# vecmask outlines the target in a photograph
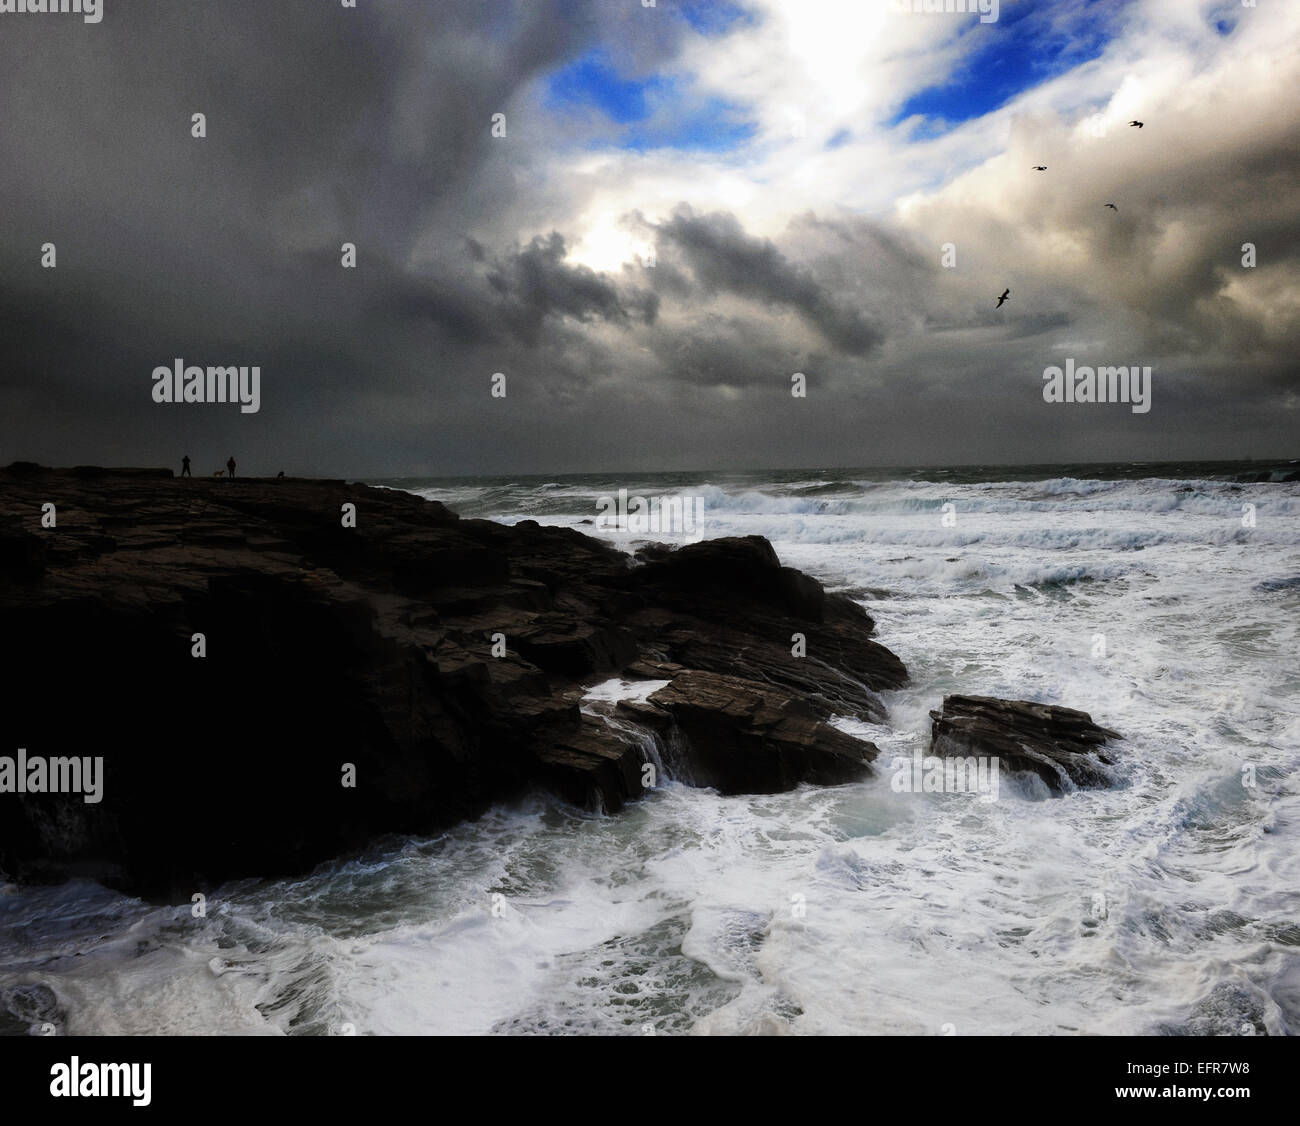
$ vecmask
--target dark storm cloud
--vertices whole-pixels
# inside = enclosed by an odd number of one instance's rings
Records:
[[[794,265],[771,241],[748,236],[735,216],[724,212],[697,216],[689,205],[680,206],[669,221],[657,226],[660,235],[681,252],[700,285],[709,295],[724,291],[772,305],[784,305],[797,311],[842,352],[862,357],[883,340],[883,333],[854,310],[840,307],[806,270]]]
[[[242,420],[249,443],[278,427],[311,466],[327,461],[297,423],[335,403],[355,430],[349,446],[365,448],[366,410],[417,392],[426,411],[456,401],[464,386],[449,374],[487,348],[483,366],[527,366],[502,342],[522,336],[538,346],[544,326],[565,318],[652,321],[657,298],[645,291],[623,293],[588,269],[566,264],[562,236],[510,252],[499,217],[524,203],[513,173],[547,151],[519,96],[539,75],[575,57],[633,17],[594,0],[473,0],[383,5],[366,11],[306,0],[185,5],[137,0],[112,8],[101,25],[7,18],[0,30],[0,72],[5,75],[7,105],[0,119],[1,317],[0,457],[33,456],[56,461],[173,459],[173,444],[236,442],[239,423],[203,406],[178,414],[150,402],[151,370],[179,355],[189,362],[262,364],[264,412]],[[676,23],[664,20],[645,45],[646,65],[675,49]],[[507,113],[509,140],[491,137],[491,114]],[[358,246],[358,270],[339,267],[343,242]],[[58,268],[40,268],[40,246],[56,243]],[[207,114],[207,139],[191,137],[191,113]],[[549,368],[562,381],[567,364]]]
[[[700,387],[748,388],[778,392],[788,397],[791,375],[803,367],[808,385],[815,387],[821,384],[826,357],[819,351],[798,348],[779,327],[755,318],[708,314],[653,335],[652,347],[669,378]]]
[[[443,331],[449,343],[464,345],[485,344],[501,339],[501,325],[489,313],[485,302],[465,289],[436,278],[410,277],[394,271],[384,285],[369,285],[368,310],[375,322],[424,323]]]
[[[526,343],[536,344],[543,323],[548,316],[570,317],[582,322],[598,319],[623,324],[635,316],[646,324],[653,324],[659,303],[657,295],[652,292],[636,291],[624,295],[605,277],[584,266],[572,266],[565,263],[565,240],[557,231],[546,237],[536,237],[523,249],[499,264],[486,278],[502,303],[502,314],[517,337]]]
[[[690,54],[687,25],[665,0],[652,10],[633,0],[364,0],[353,10],[328,0],[108,0],[104,22],[3,16],[0,28],[0,461],[173,463],[188,450],[201,470],[235,452],[251,473],[550,472],[584,468],[969,460],[1258,454],[1232,435],[1287,433],[1281,395],[1294,384],[1300,325],[1287,315],[1297,264],[1295,113],[1240,107],[1249,130],[1195,128],[1213,140],[1162,144],[1159,118],[1103,162],[1094,148],[1044,157],[1056,179],[1011,178],[996,168],[934,191],[880,222],[783,197],[778,166],[747,167],[748,154],[617,153],[612,123],[593,107],[559,117],[547,110],[548,75],[599,49],[622,79],[652,79]],[[1153,414],[1053,410],[1040,399],[1042,368],[1062,357],[1157,365]],[[262,365],[262,412],[152,403],[150,371],[179,356],[192,363]],[[580,260],[592,215],[607,226],[626,216],[658,262],[599,271]],[[753,210],[720,211],[714,176],[749,186]],[[960,269],[940,269],[939,245],[960,242]],[[1241,242],[1259,244],[1259,270],[1240,268]],[[789,376],[799,370],[815,394],[792,401]],[[508,399],[488,395],[493,373],[509,376]],[[358,269],[340,268],[342,243],[357,244]],[[43,243],[58,245],[58,269],[40,268]],[[1100,215],[1092,196],[1120,199],[1121,213]],[[194,112],[207,114],[207,139],[189,135]],[[671,185],[652,209],[642,184]],[[722,38],[708,41],[710,60],[735,48]],[[507,137],[491,136],[492,114],[506,114]],[[1012,304],[993,310],[1004,284]]]

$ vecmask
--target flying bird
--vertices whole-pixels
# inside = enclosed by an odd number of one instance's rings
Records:
[[[1133,120],[1128,123],[1130,127],[1142,128],[1145,124],[1141,121]]]
[[[1008,287],[998,299],[995,308],[999,308],[1009,297],[1009,289]]]
[[[1104,204],[1104,207],[1114,210],[1119,211],[1116,205],[1108,202]]]
[[[1047,170],[1047,166],[1032,166],[1032,170],[1043,171]]]

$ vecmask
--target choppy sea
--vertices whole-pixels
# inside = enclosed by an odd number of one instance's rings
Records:
[[[966,794],[895,793],[886,768],[862,783],[755,797],[726,797],[669,780],[618,816],[588,814],[541,794],[435,837],[393,841],[295,880],[242,881],[210,897],[207,918],[194,918],[189,903],[156,907],[85,882],[29,890],[0,884],[0,1030],[81,1033],[515,1033],[1282,1034],[1300,1032],[1300,491],[1294,463],[1194,463],[373,481],[442,501],[463,515],[578,527],[629,547],[647,536],[596,525],[598,498],[618,494],[700,498],[705,536],[762,534],[784,561],[861,601],[877,621],[876,637],[906,661],[913,682],[886,695],[887,725],[845,725],[881,747],[880,764],[928,746],[929,710],[954,691],[1066,704],[1121,732],[1121,785],[1047,801],[1007,788],[994,803]]]

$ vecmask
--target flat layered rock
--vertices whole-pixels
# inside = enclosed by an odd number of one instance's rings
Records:
[[[1055,796],[1072,789],[1106,787],[1115,783],[1114,758],[1105,745],[1123,737],[1092,722],[1090,714],[1065,707],[981,696],[952,695],[944,698],[942,710],[929,712],[932,723],[931,754],[939,757],[964,756],[997,757],[1001,771],[1034,773]]]
[[[668,713],[686,739],[695,784],[717,787],[722,793],[769,793],[790,790],[802,782],[835,784],[858,780],[871,774],[870,764],[879,754],[875,745],[852,737],[827,724],[832,712],[814,700],[772,691],[762,683],[710,672],[687,671],[647,698],[649,704]]]

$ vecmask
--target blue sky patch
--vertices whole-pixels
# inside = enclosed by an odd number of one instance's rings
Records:
[[[1082,7],[1073,1],[1033,5],[1002,5],[998,22],[983,25],[975,16],[960,34],[968,52],[944,84],[928,87],[909,96],[888,124],[895,125],[918,114],[926,119],[912,135],[919,140],[940,136],[956,126],[995,111],[1020,94],[1101,55],[1112,37],[1109,20],[1123,3],[1093,1]],[[915,18],[962,19],[960,15],[935,13]]]
[[[757,130],[754,122],[747,120],[742,109],[720,97],[703,95],[692,90],[688,80],[673,76],[624,77],[611,65],[605,52],[597,48],[556,72],[548,83],[547,107],[563,112],[593,107],[614,124],[625,127],[613,138],[598,138],[592,142],[594,147],[616,147],[640,152],[661,148],[713,152],[729,151],[750,139]]]
[[[594,106],[615,122],[624,123],[642,120],[650,114],[647,96],[662,85],[661,80],[653,76],[643,79],[622,78],[610,64],[604,52],[597,48],[555,73],[548,84],[551,106],[573,107],[584,105]]]
[[[742,117],[737,107],[721,98],[708,97],[661,122],[648,121],[630,128],[617,143],[618,147],[639,151],[663,148],[703,152],[726,152],[741,146],[755,136],[757,124]]]
[[[725,0],[683,0],[676,10],[696,32],[704,36],[713,37],[724,35],[738,22],[752,23],[754,17],[739,5]]]

